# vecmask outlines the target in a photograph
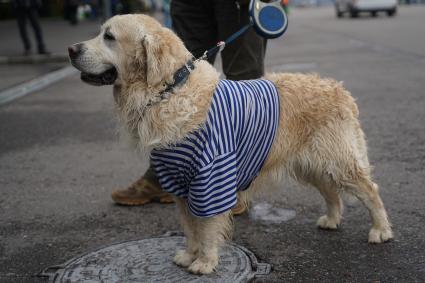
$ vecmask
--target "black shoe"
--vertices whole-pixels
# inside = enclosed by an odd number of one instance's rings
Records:
[[[24,56],[28,56],[31,55],[31,50],[30,49],[26,49],[23,54]]]
[[[52,53],[50,52],[44,48],[39,48],[38,50],[38,54],[43,55],[49,55]]]

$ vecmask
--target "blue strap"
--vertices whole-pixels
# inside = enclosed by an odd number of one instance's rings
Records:
[[[233,41],[238,37],[248,30],[253,24],[251,21],[250,23],[241,28],[241,29],[233,34],[228,38],[227,39],[225,42],[225,44],[227,44]]]
[[[224,41],[221,41],[217,43],[217,45],[204,52],[204,54],[200,57],[197,59],[206,59],[211,56],[212,56],[223,49],[225,46],[233,41],[249,29],[253,24],[251,21],[250,23],[244,26],[239,30],[233,34]]]

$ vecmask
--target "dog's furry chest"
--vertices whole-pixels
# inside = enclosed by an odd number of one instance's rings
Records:
[[[236,192],[247,188],[252,181],[258,174],[271,148],[278,124],[279,118],[279,97],[276,88],[270,81],[262,80],[242,81],[238,82],[222,80],[218,85],[214,94],[206,122],[201,129],[191,134],[182,142],[166,148],[152,151],[151,161],[163,189],[180,197],[187,198],[190,210],[194,215],[202,217],[212,216],[224,212],[236,204]]]

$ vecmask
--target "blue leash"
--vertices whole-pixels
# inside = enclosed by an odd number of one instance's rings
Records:
[[[222,51],[226,45],[230,43],[247,31],[253,24],[251,21],[250,23],[244,26],[239,30],[233,34],[224,41],[223,41],[218,42],[215,46],[204,52],[204,54],[200,57],[195,60],[205,60],[209,57],[214,55],[217,53]]]

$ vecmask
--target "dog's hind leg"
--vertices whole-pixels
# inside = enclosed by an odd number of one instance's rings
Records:
[[[319,218],[317,223],[320,228],[335,229],[340,222],[342,209],[342,202],[339,195],[339,190],[343,190],[357,197],[368,209],[371,217],[373,225],[369,233],[369,243],[381,243],[393,238],[393,234],[391,228],[384,205],[378,193],[378,186],[371,180],[369,168],[365,168],[362,163],[357,160],[353,154],[348,154],[348,158],[329,160],[327,161],[331,163],[338,164],[337,166],[328,166],[324,165],[322,175],[327,177],[318,177],[317,171],[313,180],[306,178],[303,179],[317,187],[324,198],[326,202],[328,210],[326,215]],[[327,181],[323,182],[323,179],[332,179]],[[331,185],[333,182],[335,185]]]
[[[324,229],[337,229],[340,223],[342,215],[343,208],[343,204],[340,195],[340,188],[327,176],[323,176],[320,181],[315,182],[315,186],[319,191],[326,203],[327,209],[327,213],[319,218],[317,222],[317,227]]]
[[[367,154],[367,148],[363,132],[357,122],[354,132],[354,138],[350,139],[352,151],[354,158],[353,166],[347,166],[346,169],[352,174],[345,174],[343,183],[346,191],[352,194],[362,201],[364,205],[368,208],[373,224],[369,233],[369,237],[368,241],[371,243],[379,243],[387,241],[393,238],[393,234],[384,205],[380,197],[379,192],[378,185],[373,182],[370,175],[370,167]]]
[[[195,220],[188,210],[187,201],[179,198],[175,198],[176,203],[179,211],[180,221],[183,227],[184,232],[186,237],[186,242],[187,246],[185,250],[179,250],[177,251],[173,261],[178,265],[183,267],[187,267],[197,258],[198,247],[196,231],[196,222]]]
[[[372,228],[369,233],[369,242],[374,243],[381,243],[393,238],[393,235],[386,211],[378,192],[378,186],[372,182],[370,175],[370,167],[367,156],[367,149],[363,134],[358,123],[354,124],[344,124],[339,131],[334,127],[333,133],[345,133],[342,135],[333,135],[333,142],[322,142],[331,140],[326,133],[322,131],[322,135],[318,135],[308,150],[300,154],[293,163],[293,169],[295,177],[299,180],[315,185],[324,197],[328,207],[328,213],[325,217],[321,217],[318,222],[319,226],[327,228],[333,227],[341,219],[337,209],[342,206],[337,191],[342,190],[352,194],[362,201],[369,211],[373,224]],[[330,219],[335,223],[326,223]],[[336,185],[330,186],[333,182]]]
[[[330,160],[325,161],[327,164],[325,173],[328,173],[336,184],[345,191],[354,195],[366,206],[372,219],[373,224],[369,234],[369,243],[379,243],[387,241],[393,238],[393,234],[386,210],[378,192],[378,185],[373,182],[370,175],[370,167],[367,155],[367,149],[363,133],[358,124],[349,131],[350,127],[346,127],[348,135],[340,139],[339,146],[334,148]]]
[[[302,183],[311,185],[318,189],[318,190],[324,199],[326,204],[327,210],[326,214],[320,217],[317,221],[317,227],[324,229],[337,229],[337,228],[341,221],[343,209],[343,203],[340,196],[341,186],[336,183],[333,178],[327,167],[326,163],[324,158],[320,158],[316,153],[317,151],[310,150],[299,155],[290,162],[292,166],[289,171],[289,175],[294,177],[294,179]]]
[[[218,251],[223,242],[230,237],[232,226],[232,222],[231,211],[207,218],[197,218],[192,216],[196,222],[196,235],[199,247],[197,258],[188,268],[189,271],[196,274],[208,274],[213,272],[218,264]]]
[[[387,241],[393,238],[393,234],[389,220],[383,203],[379,195],[378,190],[378,185],[371,181],[370,176],[366,175],[360,173],[355,179],[345,183],[345,189],[354,195],[363,202],[364,205],[368,208],[373,224],[371,229],[369,233],[369,237],[368,241],[371,243],[379,243]]]

